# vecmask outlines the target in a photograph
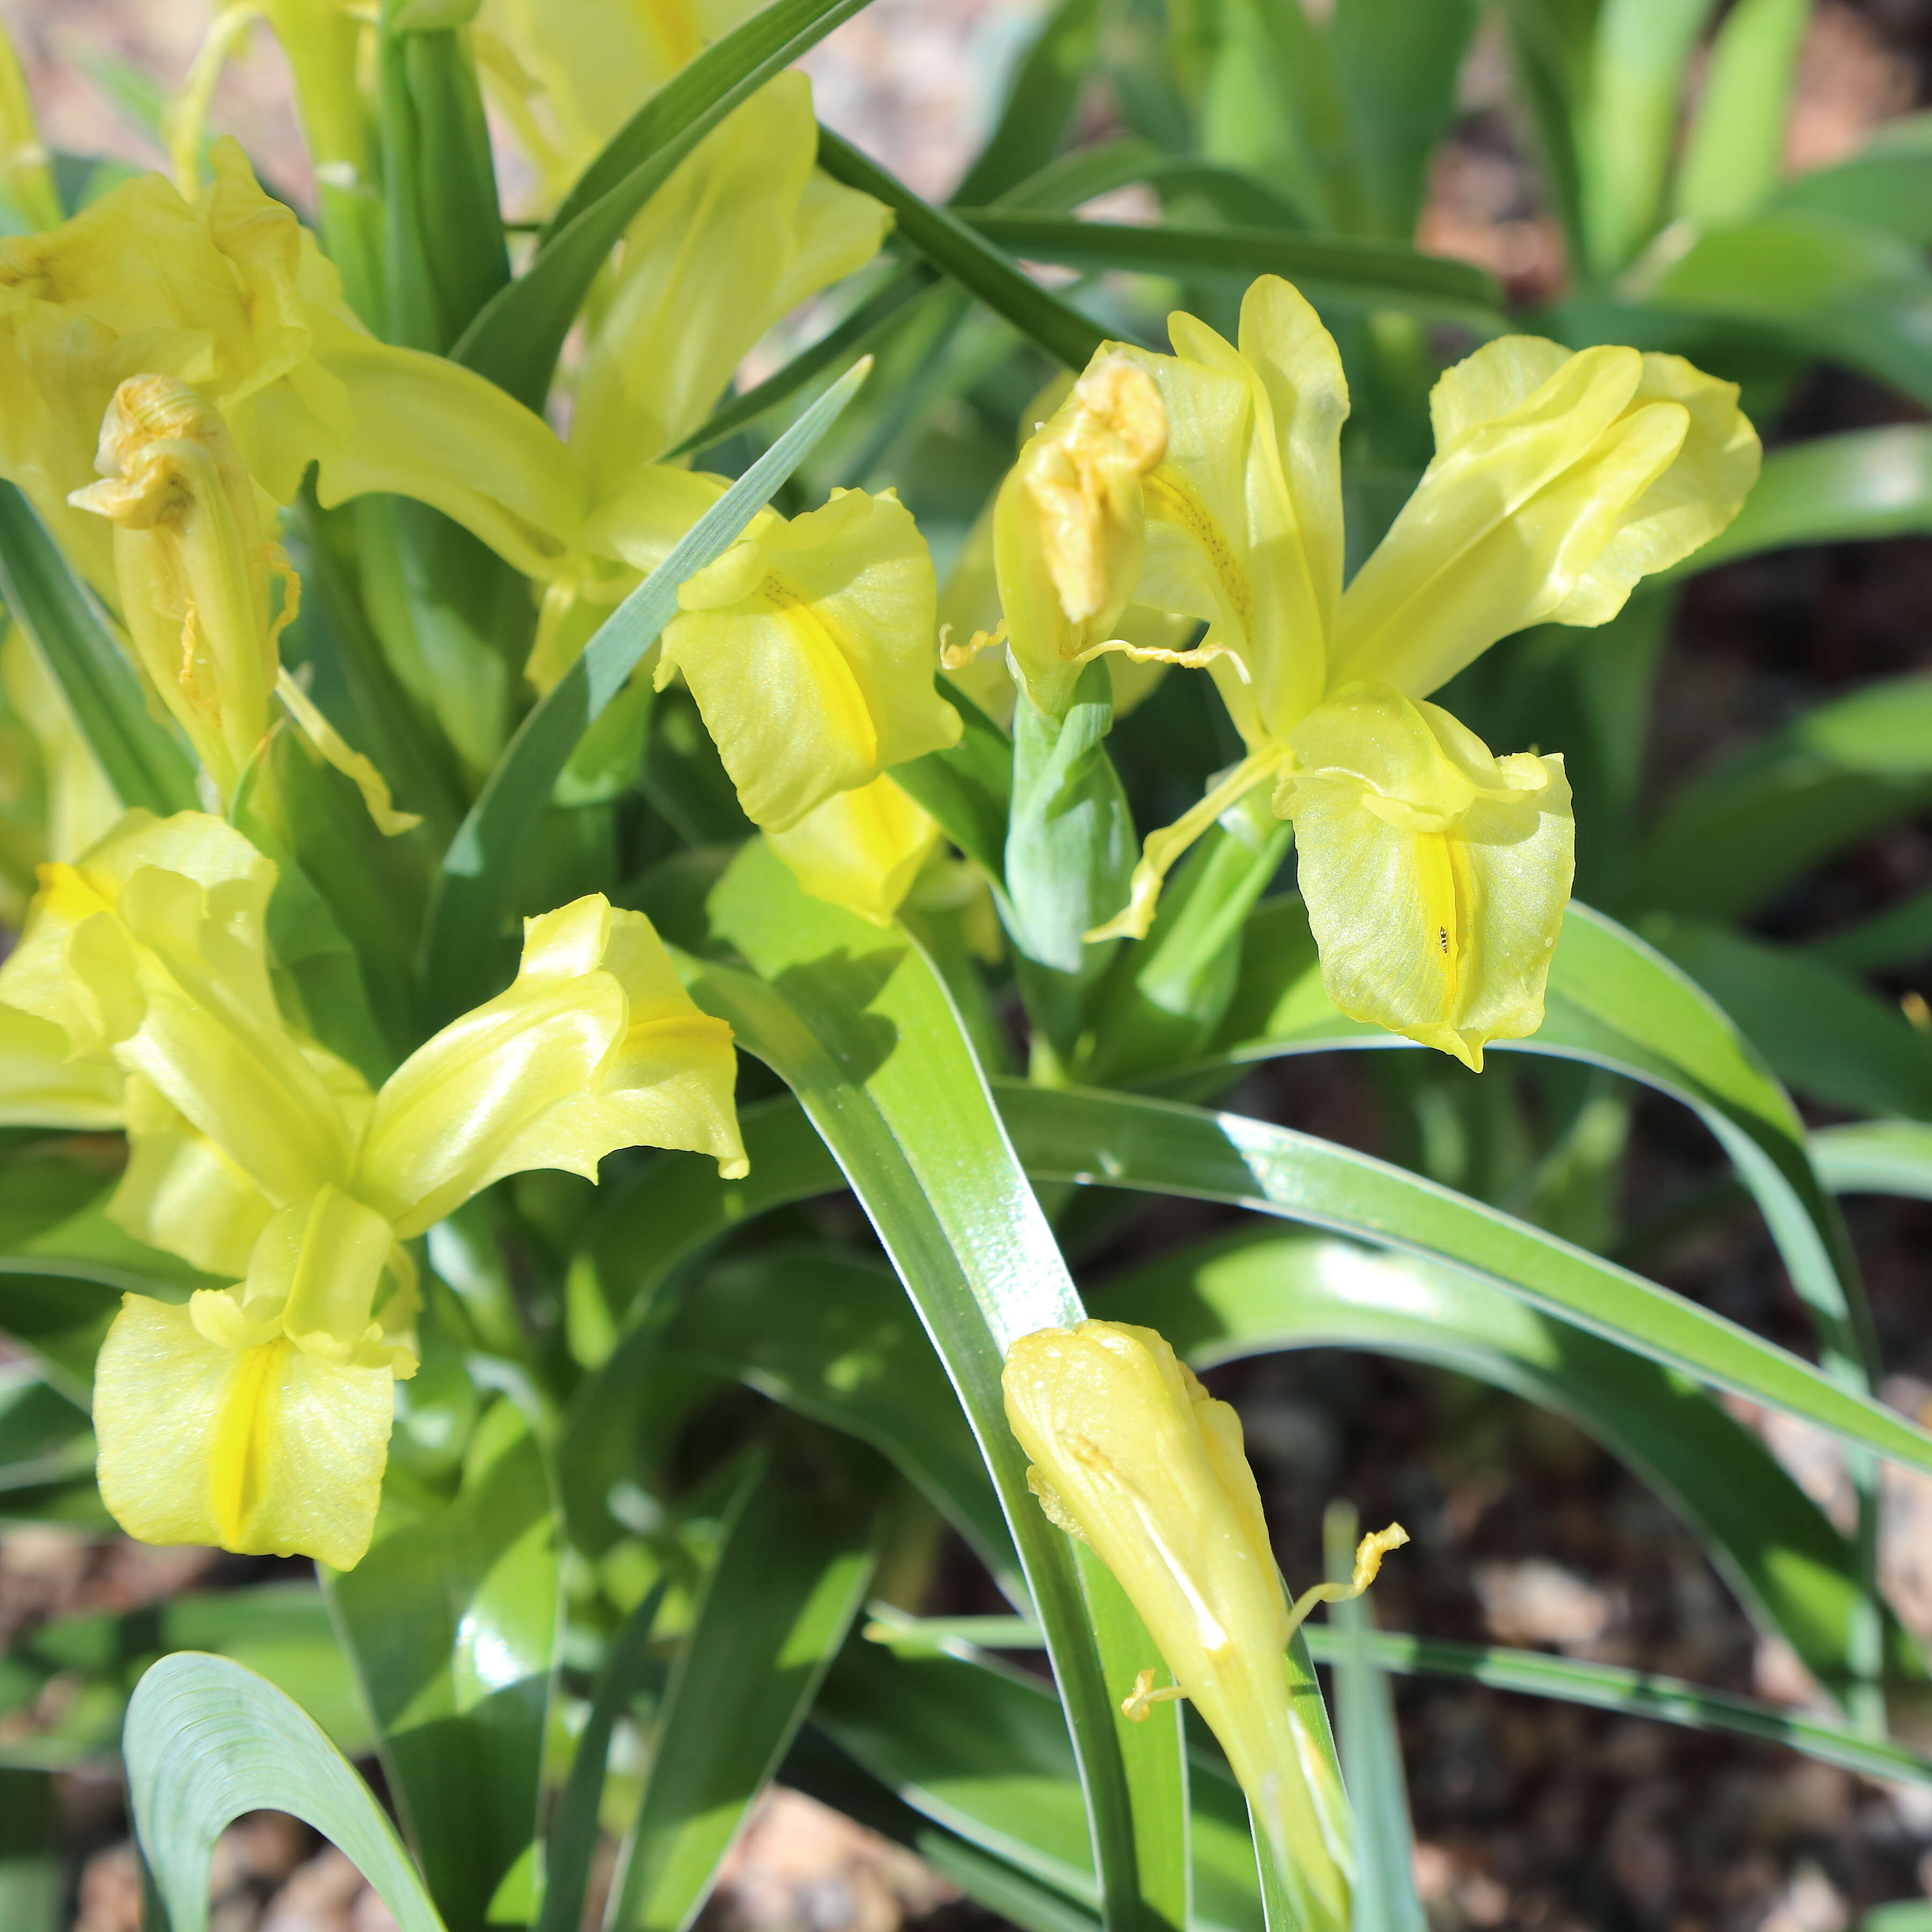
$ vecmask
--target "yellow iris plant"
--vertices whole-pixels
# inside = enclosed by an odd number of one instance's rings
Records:
[[[1730,386],[1673,356],[1504,336],[1444,374],[1430,399],[1437,452],[1408,502],[1345,590],[1339,440],[1349,403],[1338,351],[1312,307],[1286,281],[1264,278],[1244,299],[1238,346],[1185,314],[1169,318],[1172,356],[1106,345],[1094,366],[1124,356],[1153,380],[1166,416],[1166,455],[1143,480],[1146,556],[1132,595],[1208,626],[1201,650],[1249,752],[1180,821],[1149,837],[1127,908],[1090,938],[1144,934],[1166,869],[1221,812],[1263,784],[1296,830],[1300,879],[1330,995],[1342,1010],[1480,1066],[1484,1044],[1533,1032],[1574,868],[1570,800],[1559,755],[1497,756],[1427,696],[1501,637],[1541,622],[1598,626],[1618,614],[1638,580],[1686,556],[1726,526],[1756,477],[1760,446]]]
[[[291,500],[312,461],[325,505],[376,490],[417,497],[460,520],[520,568],[543,575],[569,548],[584,514],[584,490],[574,466],[547,425],[486,380],[444,358],[378,342],[344,303],[338,274],[289,209],[262,192],[238,145],[224,137],[210,150],[214,179],[192,206],[160,174],[131,178],[47,232],[0,239],[0,473],[20,488],[97,591],[118,608],[110,526],[69,502],[93,480],[104,418],[119,385],[134,376],[169,376],[188,385],[221,416],[267,516]]]
[[[22,942],[0,971],[0,1009],[17,1011],[42,1046],[57,1028],[73,1064],[118,1078],[133,1155],[110,1211],[124,1228],[236,1282],[182,1305],[130,1294],[101,1349],[94,1400],[104,1498],[128,1532],[151,1542],[217,1543],[243,1552],[310,1554],[340,1568],[358,1562],[372,1534],[391,1424],[392,1381],[414,1372],[415,1267],[404,1245],[495,1180],[533,1167],[559,1167],[594,1179],[604,1154],[632,1144],[695,1149],[731,1175],[746,1171],[731,1098],[735,1064],[730,1029],[692,1003],[648,920],[593,895],[529,922],[515,982],[422,1045],[378,1088],[287,1024],[273,993],[265,924],[276,869],[236,830],[207,815],[131,814],[76,864],[49,866]]]
[[[1398,1526],[1364,1540],[1351,1586],[1318,1585],[1290,1605],[1273,1556],[1265,1518],[1234,1411],[1211,1396],[1154,1330],[1090,1318],[1070,1329],[1045,1329],[1020,1338],[1009,1351],[1002,1378],[1008,1422],[1030,1460],[1028,1481],[1054,1524],[1087,1542],[1126,1592],[1175,1680],[1175,1692],[1193,1702],[1219,1740],[1286,1877],[1303,1888],[1311,1922],[1340,1929],[1348,1920],[1348,1852],[1329,1810],[1306,1776],[1283,1654],[1294,1630],[1316,1603],[1359,1594],[1373,1580],[1382,1552],[1408,1540]],[[1156,1696],[1144,1672],[1123,1708],[1140,1718]]]

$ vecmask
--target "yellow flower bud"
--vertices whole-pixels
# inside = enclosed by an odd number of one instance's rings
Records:
[[[1031,1461],[1028,1481],[1052,1522],[1087,1541],[1126,1592],[1176,1682],[1215,1732],[1288,1880],[1301,1890],[1313,1922],[1340,1928],[1348,1921],[1348,1882],[1303,1770],[1283,1653],[1294,1629],[1312,1604],[1342,1594],[1336,1586],[1318,1586],[1290,1608],[1273,1556],[1262,1506],[1234,1410],[1210,1396],[1159,1334],[1142,1327],[1090,1320],[1023,1336],[1010,1348],[1003,1378],[1008,1421]],[[1382,1550],[1407,1539],[1394,1527],[1364,1544],[1352,1594],[1372,1580]],[[1143,1717],[1152,1694],[1144,1678],[1125,1701],[1127,1715]]]

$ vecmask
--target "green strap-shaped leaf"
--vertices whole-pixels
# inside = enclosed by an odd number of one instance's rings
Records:
[[[1818,706],[1682,788],[1665,802],[1636,858],[1624,896],[1630,907],[1679,912],[1698,918],[1742,918],[1754,912],[1830,854],[1932,802],[1932,677],[1922,674],[1879,681]]]
[[[1442,1365],[1564,1414],[1631,1469],[1689,1526],[1756,1624],[1788,1642],[1822,1684],[1843,1696],[1855,1678],[1849,1648],[1864,1596],[1849,1543],[1763,1445],[1708,1394],[1630,1350],[1538,1311],[1505,1289],[1468,1275],[1307,1232],[1244,1232],[1166,1257],[1096,1293],[1095,1304],[1106,1318],[1155,1325],[1197,1370],[1259,1352],[1329,1346],[1364,1348]],[[1910,1674],[1919,1666],[1895,1624],[1890,1629],[1894,1666]]]
[[[1050,164],[1064,136],[1092,71],[1101,11],[1096,0],[1058,0],[1015,71],[998,121],[956,192],[955,200],[968,205],[994,200]]]
[[[605,1922],[610,1932],[682,1932],[703,1906],[721,1862],[784,1755],[862,1602],[876,1561],[877,1494],[865,1495],[869,1472],[852,1472],[844,1489],[818,1495],[761,1459],[733,1510],[722,1548],[673,1666],[652,1742],[651,1765]]]
[[[1658,944],[1721,1004],[1790,1088],[1813,1100],[1860,1114],[1932,1119],[1932,1042],[1855,975],[1807,950],[1778,945],[1714,922],[1659,916],[1646,923]]]
[[[1333,1667],[1339,1746],[1358,1827],[1352,1932],[1426,1932],[1427,1921],[1415,1888],[1412,1870],[1414,1845],[1401,1744],[1390,1686],[1372,1651],[1374,1615],[1370,1602],[1358,1598],[1333,1604],[1326,1612],[1328,1650]],[[1346,1584],[1350,1580],[1359,1522],[1352,1507],[1336,1504],[1324,1519],[1324,1544],[1330,1580]]]
[[[1917,1122],[1882,1120],[1853,1124],[1821,1130],[1810,1138],[1812,1155],[1822,1180],[1835,1193],[1878,1193],[1932,1199],[1932,1126]]]
[[[819,164],[831,176],[881,201],[894,211],[896,236],[1056,359],[1076,370],[1084,368],[1106,333],[1066,302],[1033,281],[1012,258],[948,210],[926,202],[841,137],[820,126]]]
[[[1552,958],[1544,1026],[1526,1040],[1496,1042],[1498,1048],[1584,1060],[1635,1079],[1693,1108],[1718,1139],[1754,1196],[1832,1358],[1849,1372],[1862,1372],[1873,1355],[1857,1266],[1837,1210],[1810,1168],[1800,1122],[1790,1101],[1737,1028],[1683,972],[1612,921],[1573,902]],[[1397,1048],[1403,1044],[1383,1030],[1341,1016],[1324,994],[1304,908],[1289,898],[1263,904],[1249,924],[1241,983],[1224,1027],[1219,1052],[1223,1064],[1337,1046]]]
[[[562,344],[595,279],[638,210],[705,136],[771,78],[866,4],[866,0],[775,0],[706,49],[653,94],[587,167],[544,231],[536,255],[524,274],[494,296],[466,328],[451,353],[533,408],[541,409]]]
[[[1434,1676],[1577,1702],[1660,1721],[1780,1744],[1798,1753],[1875,1778],[1932,1785],[1932,1760],[1858,1731],[1730,1694],[1710,1690],[1674,1677],[1532,1652],[1382,1632],[1370,1634],[1366,1648],[1378,1668],[1396,1673]],[[942,1654],[955,1660],[980,1659],[976,1646],[1019,1650],[1038,1646],[1038,1634],[1019,1618],[904,1618],[869,1627],[866,1635],[905,1659]],[[1344,1647],[1337,1632],[1313,1623],[1303,1629],[1310,1654],[1318,1663],[1336,1664]]]
[[[1000,1377],[1006,1346],[1022,1334],[1079,1320],[1082,1306],[1039,1205],[1018,1164],[956,1013],[934,970],[902,932],[886,932],[805,893],[761,840],[742,850],[708,902],[712,932],[763,976],[712,964],[697,967],[690,985],[698,1004],[730,1022],[743,1046],[772,1066],[798,1097],[868,1213],[952,1380],[998,1490],[1045,1630],[1080,1762],[1109,1927],[1132,1924],[1137,1894],[1132,1820],[1108,1693],[1097,1664],[1066,1538],[1048,1524],[1024,1484],[1024,1459],[1005,1420]]]
[[[1604,0],[1597,13],[1587,104],[1579,128],[1582,207],[1593,272],[1605,278],[1617,272],[1648,242],[1659,223],[1664,190],[1676,142],[1685,71],[1713,8],[1714,0]]]
[[[1842,164],[1807,172],[1784,185],[1774,198],[1772,206],[1822,214],[1844,222],[1876,226],[1922,245],[1932,244],[1932,115],[1921,112],[1882,124],[1858,152]]]
[[[1783,1350],[1678,1296],[1508,1216],[1393,1166],[1318,1138],[1239,1116],[1111,1094],[1035,1089],[998,1082],[1006,1124],[1028,1172],[1040,1178],[1154,1191],[1227,1202],[1343,1232],[1467,1270],[1664,1365],[1814,1422],[1850,1444],[1911,1467],[1932,1470],[1932,1435]]]
[[[1026,1592],[1010,1534],[964,1417],[903,1291],[890,1271],[840,1250],[779,1244],[709,1271],[699,1292],[688,1295],[664,1338],[665,1346],[715,1373],[740,1380],[800,1413],[872,1442],[963,1532],[1011,1600],[1024,1603]],[[790,1117],[810,1130],[794,1106]]]
[[[215,1840],[232,1820],[258,1808],[281,1810],[304,1820],[339,1847],[360,1870],[405,1932],[446,1932],[443,1921],[369,1788],[312,1720],[286,1696],[250,1671],[225,1658],[185,1652],[162,1659],[143,1676],[129,1705],[123,1742],[136,1832],[175,1932],[206,1932],[210,1868]]]
[[[1192,1923],[1192,1866],[1190,1783],[1183,1700],[1175,1698],[1146,1709],[1138,1720],[1128,1718],[1121,1706],[1145,1670],[1154,1669],[1156,1686],[1172,1686],[1173,1681],[1143,1622],[1115,1577],[1083,1543],[1075,1546],[1076,1563],[1102,1669],[1114,1702],[1116,1740],[1126,1774],[1134,1827],[1140,1910],[1144,1924],[1182,1932]]]
[[[570,1772],[550,1822],[546,1850],[543,1905],[536,1932],[580,1932],[591,1867],[601,1834],[601,1809],[611,1741],[619,1720],[627,1714],[643,1687],[651,1659],[650,1638],[670,1580],[662,1576],[629,1616],[614,1641],[592,1694],[589,1715],[575,1742]]]
[[[1796,82],[1798,58],[1813,14],[1813,0],[1736,0],[1716,36],[1679,176],[1676,212],[1700,225],[1720,223],[1749,214],[1771,197],[1782,176],[1789,110]]]
[[[454,1501],[436,1514],[397,1520],[354,1570],[333,1576],[329,1586],[340,1631],[377,1726],[388,1784],[452,1932],[481,1932],[501,1891],[505,1913],[528,1912],[533,1900],[540,1765],[560,1624],[556,1522],[542,1455],[526,1422],[505,1399],[485,1418],[470,1448],[461,1489]]]
[[[860,364],[820,398],[698,520],[652,573],[602,625],[580,656],[524,721],[449,845],[428,916],[422,952],[434,1022],[440,1023],[494,989],[500,955],[499,928],[509,880],[560,776],[584,734],[623,688],[634,668],[676,612],[677,592],[687,578],[722,554],[762,509],[836,417],[864,379],[868,364]]]
[[[1072,1753],[1051,1684],[958,1644],[899,1648],[893,1620],[868,1626],[868,1640],[849,1643],[829,1676],[813,1719],[843,1750],[908,1806],[1087,1907],[1097,1898]],[[1196,1924],[1251,1932],[1259,1918],[1253,1857],[1244,1801],[1223,1769],[1200,1767],[1190,1782]]]
[[[0,597],[23,628],[60,687],[76,724],[122,805],[166,814],[198,806],[193,765],[168,730],[150,716],[136,676],[116,642],[93,596],[72,572],[23,496],[12,484],[0,482]]]
[[[1272,230],[1126,225],[1016,210],[962,210],[958,220],[1010,254],[1072,266],[1246,284],[1261,274],[1276,274],[1292,280],[1313,299],[1340,304],[1402,310],[1493,332],[1502,327],[1500,290],[1486,272],[1462,262],[1427,256],[1401,243],[1343,236],[1306,236]]]
[[[1702,1688],[1675,1678],[1533,1652],[1461,1643],[1396,1633],[1377,1633],[1366,1640],[1370,1654],[1380,1669],[1404,1674],[1435,1676],[1595,1706],[1629,1715],[1780,1744],[1808,1756],[1870,1777],[1932,1786],[1932,1762],[1912,1751],[1835,1724],[1792,1713],[1754,1700]],[[1334,1633],[1310,1628],[1310,1648],[1320,1661],[1337,1661],[1342,1646]]]

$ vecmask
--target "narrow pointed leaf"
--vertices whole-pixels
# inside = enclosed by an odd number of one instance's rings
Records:
[[[1033,1089],[998,1082],[1006,1124],[1028,1171],[1040,1178],[1150,1190],[1226,1202],[1344,1232],[1468,1270],[1665,1366],[1816,1424],[1846,1442],[1911,1467],[1932,1471],[1932,1434],[1787,1352],[1672,1293],[1501,1213],[1396,1167],[1318,1138],[1241,1117],[1114,1094]]]
[[[886,932],[806,895],[761,841],[746,848],[711,896],[712,935],[751,962],[762,979],[714,964],[696,966],[690,984],[698,1004],[730,1022],[743,1046],[772,1066],[792,1088],[844,1170],[934,1340],[991,1470],[1045,1629],[1081,1765],[1109,1926],[1126,1927],[1137,1894],[1131,1818],[1106,1688],[1100,1676],[1066,1537],[1048,1523],[1024,1484],[1024,1459],[1005,1420],[1000,1377],[1006,1346],[1022,1334],[1079,1320],[1082,1306],[1038,1204],[1017,1162],[958,1018],[934,970],[902,932]]]
[[[874,1565],[878,1509],[858,1493],[814,1495],[766,1464],[754,1471],[732,1514],[722,1548],[671,1670],[653,1741],[651,1766],[605,1922],[610,1932],[681,1932],[703,1906],[722,1860],[784,1754],[860,1605]]]

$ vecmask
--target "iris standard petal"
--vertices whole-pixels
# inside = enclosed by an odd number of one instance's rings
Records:
[[[615,1148],[638,1144],[699,1149],[740,1172],[743,1162],[730,1097],[736,1068],[729,1027],[701,1013],[689,998],[648,920],[595,894],[527,922],[519,975],[508,991],[445,1028],[402,1065],[378,1094],[357,1161],[352,1192],[388,1216],[404,1237],[422,1232],[495,1178],[534,1166],[558,1166],[595,1178],[598,1161]]]

